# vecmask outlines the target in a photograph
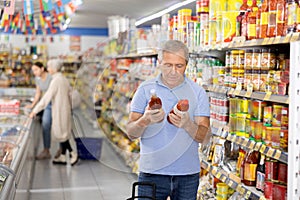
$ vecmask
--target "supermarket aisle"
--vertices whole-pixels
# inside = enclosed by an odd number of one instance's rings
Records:
[[[131,186],[132,182],[136,181],[136,175],[130,173],[130,169],[125,165],[123,160],[118,156],[112,148],[107,140],[105,139],[102,146],[102,152],[100,161],[94,161],[80,160],[75,166],[71,167],[70,165],[62,166],[53,165],[51,160],[36,161],[36,163],[32,187],[30,194],[30,200],[49,200],[53,199],[58,200],[80,200],[84,199],[93,200],[122,200],[131,196]],[[93,130],[92,126],[87,123],[84,126],[85,131],[93,132],[96,135],[102,134],[100,130]],[[57,148],[53,143],[51,150],[52,155],[54,155]]]

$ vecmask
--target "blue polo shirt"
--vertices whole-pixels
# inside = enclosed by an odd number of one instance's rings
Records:
[[[194,141],[186,131],[171,124],[167,120],[167,115],[180,99],[189,99],[189,109],[188,111],[191,119],[193,120],[195,116],[203,116],[208,117],[210,116],[209,103],[205,90],[191,80],[185,77],[184,82],[178,86],[171,89],[162,83],[160,74],[155,78],[144,82],[140,85],[135,94],[131,103],[131,112],[135,112],[143,114],[151,96],[150,90],[155,89],[157,96],[161,98],[162,102],[162,107],[166,114],[165,119],[160,123],[149,125],[145,130],[141,137],[140,146],[140,160],[139,167],[141,172],[157,174],[172,175],[183,175],[192,174],[200,172],[200,163],[198,153],[198,142]]]

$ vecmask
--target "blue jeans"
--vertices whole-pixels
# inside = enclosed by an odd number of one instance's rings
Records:
[[[159,175],[140,172],[138,180],[140,182],[146,181],[147,182],[152,182],[156,184],[156,200],[166,200],[169,195],[172,200],[197,200],[197,194],[199,183],[199,173],[188,175],[178,175],[174,176],[166,175]],[[138,196],[147,196],[152,197],[152,191],[151,187],[139,186],[138,189]]]
[[[52,117],[52,113],[51,104],[50,102],[44,110],[43,109],[42,121],[43,139],[44,148],[46,149],[50,149],[51,141],[51,133]]]

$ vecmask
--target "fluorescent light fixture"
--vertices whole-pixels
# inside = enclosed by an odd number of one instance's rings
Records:
[[[135,26],[138,26],[148,21],[150,21],[159,17],[163,16],[163,15],[168,13],[176,9],[186,5],[195,1],[197,0],[185,0],[185,1],[175,4],[171,6],[170,7],[160,11],[152,15],[148,16],[136,21]]]

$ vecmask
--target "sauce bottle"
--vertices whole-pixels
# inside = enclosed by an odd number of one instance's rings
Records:
[[[238,37],[242,35],[241,33],[242,29],[242,21],[243,17],[247,11],[249,7],[247,4],[247,0],[243,0],[243,2],[240,8],[240,13],[237,17],[236,20],[236,36]]]
[[[277,0],[277,4],[276,21],[276,27],[275,32],[276,36],[284,36],[285,34],[284,30],[285,22],[285,0]]]
[[[260,162],[257,168],[256,181],[256,189],[263,192],[264,191],[265,177],[265,163],[264,165],[265,156],[262,154],[261,153]]]
[[[247,20],[247,38],[248,40],[255,39],[256,39],[256,22],[257,18],[258,8],[256,0],[253,0],[253,4],[252,4],[250,12],[248,13]]]
[[[244,162],[244,170],[243,183],[248,186],[255,186],[256,184],[256,171],[258,164],[258,155],[259,155],[257,151],[250,150],[247,155]]]
[[[186,99],[181,99],[183,100],[179,100],[178,102],[170,112],[170,114],[172,113],[176,115],[176,113],[180,112],[184,112],[188,111],[189,107],[189,101]],[[169,114],[167,117],[168,122],[172,124],[169,118]]]
[[[265,0],[262,2],[261,9],[261,14],[260,25],[259,38],[265,38],[267,37],[268,21],[268,14],[269,16],[268,9],[268,1],[270,0]]]
[[[149,108],[152,110],[156,109],[160,109],[162,106],[162,102],[160,98],[156,95],[156,91],[153,89],[152,88],[150,92],[151,94],[151,98],[148,104],[149,104]]]
[[[270,37],[275,37],[276,22],[277,4],[277,0],[269,0],[269,14],[268,23],[267,36]]]

